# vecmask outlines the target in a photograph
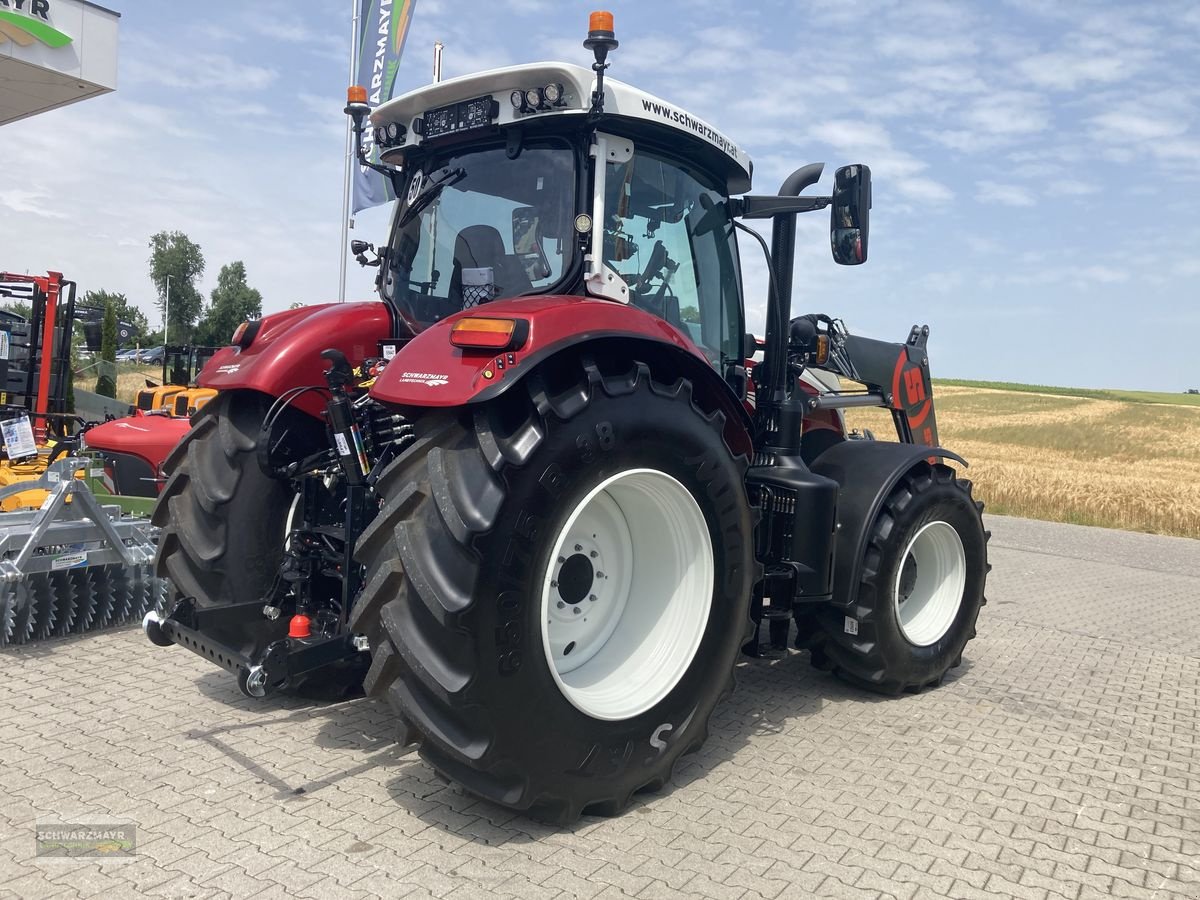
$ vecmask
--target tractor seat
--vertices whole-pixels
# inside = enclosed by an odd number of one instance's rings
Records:
[[[501,233],[494,227],[487,225],[475,225],[464,228],[456,237],[449,293],[450,300],[462,303],[463,297],[462,272],[464,268],[492,268],[496,294],[492,299],[515,296],[531,290],[533,286],[523,265],[515,255],[506,253]]]

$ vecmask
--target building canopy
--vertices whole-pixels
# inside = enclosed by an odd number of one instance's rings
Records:
[[[44,111],[115,90],[117,82],[118,13],[84,0],[0,0],[0,124],[18,120]]]

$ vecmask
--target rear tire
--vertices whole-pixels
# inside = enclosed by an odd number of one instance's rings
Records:
[[[199,414],[191,428],[163,465],[169,477],[152,515],[153,523],[163,529],[155,562],[156,574],[170,579],[178,595],[194,597],[201,607],[246,602],[262,597],[277,573],[281,559],[286,516],[294,495],[286,482],[269,478],[259,466],[255,452],[259,430],[268,407],[268,399],[258,394],[221,393]]]
[[[251,602],[265,598],[276,578],[282,560],[288,513],[296,494],[289,482],[268,477],[259,465],[256,450],[260,428],[271,401],[267,396],[247,392],[221,392],[198,413],[190,430],[163,465],[169,477],[152,515],[152,522],[161,528],[154,573],[171,581],[167,607],[177,597],[193,597],[200,608]],[[211,636],[249,656],[257,656],[268,644],[286,634],[286,621],[270,622],[265,617],[249,626],[214,632]],[[362,679],[363,667],[352,665],[322,669],[291,689],[340,696],[355,689]],[[324,436],[320,424],[296,412],[291,422],[290,442],[298,448],[318,445]]]
[[[357,554],[368,575],[350,627],[370,636],[374,659],[365,686],[369,694],[386,697],[397,715],[402,742],[419,742],[421,754],[437,771],[490,801],[552,821],[573,821],[583,813],[618,814],[638,791],[658,789],[668,780],[678,757],[702,744],[711,712],[731,681],[731,671],[746,630],[753,567],[752,520],[743,482],[746,459],[734,456],[723,440],[724,416],[700,410],[685,379],[668,386],[653,380],[646,365],[546,365],[498,400],[459,416],[424,421],[420,438],[383,473],[376,487],[385,507],[359,540]]]
[[[988,534],[982,524],[983,504],[972,500],[970,481],[958,480],[948,465],[922,463],[905,475],[887,498],[873,525],[862,565],[862,575],[855,602],[849,609],[827,605],[816,610],[821,636],[810,645],[813,664],[868,689],[891,695],[939,685],[949,669],[960,664],[965,645],[975,636],[976,619],[985,600]]]

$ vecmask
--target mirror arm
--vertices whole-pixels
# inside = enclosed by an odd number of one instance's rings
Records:
[[[744,219],[765,219],[780,215],[815,211],[827,208],[832,201],[832,197],[748,195],[738,198],[730,198],[730,211],[733,216]]]

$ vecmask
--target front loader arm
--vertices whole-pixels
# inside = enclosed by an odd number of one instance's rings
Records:
[[[878,405],[891,409],[900,442],[937,446],[939,442],[927,351],[929,327],[914,325],[905,343],[887,342],[852,334],[830,327],[828,358],[822,363],[810,363],[810,366],[865,385],[868,391],[862,402],[846,403],[854,395],[838,394],[815,399],[815,408]]]

